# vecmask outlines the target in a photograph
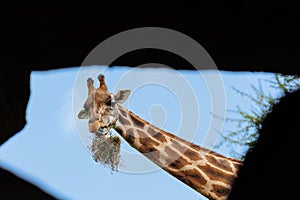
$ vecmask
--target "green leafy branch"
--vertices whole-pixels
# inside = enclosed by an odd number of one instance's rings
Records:
[[[240,90],[232,86],[232,88],[235,92],[243,97],[248,98],[252,103],[250,111],[246,111],[237,105],[235,110],[228,110],[234,113],[238,116],[235,118],[229,118],[225,119],[226,122],[233,123],[236,127],[237,130],[225,133],[222,133],[222,139],[217,146],[218,147],[225,145],[231,148],[231,156],[240,159],[244,159],[245,152],[240,153],[235,149],[247,149],[251,147],[255,142],[258,136],[259,131],[265,118],[271,111],[273,106],[279,101],[280,97],[288,93],[300,88],[300,76],[289,75],[275,74],[273,79],[264,81],[271,87],[279,91],[277,96],[275,97],[270,94],[265,92],[262,87],[261,80],[258,80],[258,86],[251,85],[252,90],[254,91],[254,95],[251,95]]]

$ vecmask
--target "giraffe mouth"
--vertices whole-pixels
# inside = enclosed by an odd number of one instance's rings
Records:
[[[107,124],[98,121],[97,124],[98,122],[99,127],[97,132],[103,133],[104,134],[108,134],[106,133],[110,132],[111,129],[115,126],[116,122],[111,123]]]
[[[110,133],[112,126],[103,125],[105,126],[100,126],[97,132],[95,132],[96,136],[100,136],[107,135],[109,133]]]

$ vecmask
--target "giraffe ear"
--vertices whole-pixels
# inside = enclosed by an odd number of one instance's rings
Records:
[[[87,109],[85,109],[81,110],[78,114],[78,118],[81,119],[89,119],[89,115],[88,111],[85,110]]]
[[[131,92],[130,90],[121,90],[117,92],[114,96],[115,102],[120,104],[126,101],[128,98]]]

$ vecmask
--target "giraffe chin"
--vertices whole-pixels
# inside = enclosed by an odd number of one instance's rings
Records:
[[[96,136],[100,137],[103,136],[107,135],[110,131],[112,127],[112,126],[109,127],[107,126],[103,127],[101,127],[95,132]]]

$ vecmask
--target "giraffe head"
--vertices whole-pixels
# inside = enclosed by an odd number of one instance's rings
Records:
[[[119,112],[117,108],[117,104],[120,104],[127,100],[131,90],[121,90],[114,94],[110,93],[107,88],[104,75],[100,74],[98,77],[100,84],[99,88],[94,88],[93,83],[94,83],[93,79],[89,78],[87,80],[87,85],[89,90],[88,94],[88,98],[84,104],[84,109],[78,113],[78,119],[89,119],[89,131],[93,133],[100,132],[114,125],[117,121]]]

